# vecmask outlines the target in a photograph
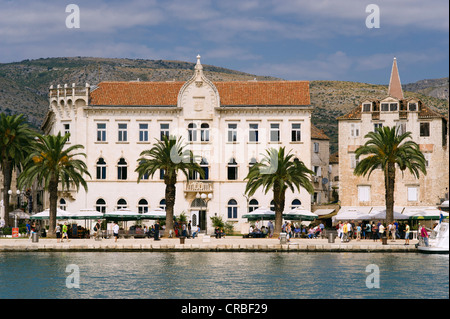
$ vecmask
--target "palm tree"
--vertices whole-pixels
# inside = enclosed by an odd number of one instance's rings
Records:
[[[8,191],[11,186],[13,170],[16,169],[20,171],[22,169],[22,165],[27,155],[27,152],[30,151],[30,143],[33,139],[34,134],[31,129],[27,125],[23,115],[10,115],[8,116],[1,112],[0,117],[0,164],[2,173],[4,178],[3,181],[3,201],[5,209],[5,225],[9,227],[9,196]]]
[[[33,145],[34,150],[28,157],[24,171],[20,175],[18,181],[20,185],[26,186],[30,185],[37,179],[49,193],[50,203],[49,236],[53,237],[55,233],[57,208],[58,190],[59,183],[62,183],[62,189],[69,189],[71,185],[74,185],[78,192],[80,184],[87,191],[87,184],[83,176],[84,174],[91,177],[83,160],[75,158],[81,156],[86,157],[85,153],[77,152],[77,150],[85,148],[79,144],[66,147],[66,143],[69,137],[69,133],[63,136],[59,132],[58,135],[38,135],[38,138]]]
[[[426,176],[426,163],[425,158],[419,148],[418,144],[411,140],[406,140],[411,138],[411,132],[407,132],[401,135],[399,131],[400,127],[387,127],[377,128],[375,132],[370,132],[364,137],[368,139],[364,145],[359,147],[355,152],[357,160],[361,156],[368,155],[355,166],[354,173],[357,176],[366,176],[370,178],[371,173],[376,169],[380,167],[384,174],[385,188],[386,222],[390,224],[393,220],[394,194],[394,190],[396,174],[396,167],[398,167],[402,173],[407,169],[413,175],[418,179],[421,171]]]
[[[261,186],[266,195],[271,188],[273,191],[273,199],[275,207],[275,223],[274,234],[280,234],[282,225],[282,216],[285,205],[285,193],[288,188],[293,192],[297,189],[300,193],[300,187],[306,189],[311,195],[314,191],[314,187],[311,183],[311,176],[315,173],[308,169],[303,162],[297,159],[291,160],[295,155],[289,153],[285,155],[285,146],[278,150],[273,148],[266,150],[267,153],[261,162],[253,165],[250,169],[246,178],[247,182],[245,193],[252,196]]]
[[[190,173],[197,172],[204,178],[204,171],[195,160],[192,152],[185,149],[181,142],[181,138],[163,136],[163,140],[158,140],[154,147],[149,150],[146,150],[140,153],[141,158],[138,159],[139,164],[136,170],[138,173],[138,183],[144,175],[148,174],[152,178],[156,172],[162,170],[164,174],[166,209],[166,234],[173,228],[174,208],[176,193],[177,174],[180,170],[184,175],[188,181]]]

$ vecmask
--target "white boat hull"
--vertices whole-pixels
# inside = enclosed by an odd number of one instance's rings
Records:
[[[449,250],[448,248],[432,247],[419,246],[417,247],[419,251],[419,252],[433,254],[449,254]]]

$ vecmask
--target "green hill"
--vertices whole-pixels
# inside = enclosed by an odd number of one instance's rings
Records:
[[[50,85],[69,84],[83,85],[87,83],[94,85],[102,81],[128,81],[132,80],[151,81],[187,81],[192,75],[194,63],[178,61],[131,59],[119,59],[84,57],[63,57],[32,60],[26,60],[19,62],[0,64],[0,111],[9,114],[24,113],[32,127],[39,128],[48,110],[48,89]],[[353,82],[333,81],[310,81],[311,104],[315,107],[312,118],[313,123],[325,131],[331,140],[331,152],[337,151],[337,124],[336,117],[345,114],[367,97],[374,98],[384,98],[387,93],[387,86]],[[405,92],[406,97],[415,96],[419,98],[429,106],[441,112],[448,112],[448,78],[439,81],[429,80],[421,81],[403,87],[423,93]],[[203,65],[205,74],[213,81],[257,80],[262,81],[283,79],[266,76],[259,76],[237,71],[209,65]],[[447,92],[447,98],[442,99],[437,97],[445,97],[445,88]]]

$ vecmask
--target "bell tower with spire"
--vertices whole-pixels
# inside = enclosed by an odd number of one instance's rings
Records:
[[[388,91],[388,95],[392,97],[396,98],[400,100],[404,99],[403,94],[400,78],[398,70],[396,57],[394,57],[391,73]]]

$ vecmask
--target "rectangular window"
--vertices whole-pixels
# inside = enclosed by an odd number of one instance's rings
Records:
[[[148,131],[149,127],[147,123],[140,123],[139,126],[139,141],[142,142],[148,142],[149,138],[149,133]]]
[[[389,103],[381,103],[381,111],[387,111],[385,112],[389,111]]]
[[[420,136],[423,137],[429,137],[430,135],[430,123],[420,123]]]
[[[271,123],[270,126],[270,141],[273,142],[279,142],[280,140],[280,124],[278,123]]]
[[[371,110],[371,105],[370,103],[366,103],[364,104],[363,105],[363,112],[370,112]]]
[[[313,150],[315,153],[319,153],[319,144],[318,142],[314,142],[313,146]]]
[[[249,124],[249,142],[257,142],[259,141],[258,130],[258,124],[252,123],[253,124]]]
[[[300,142],[301,140],[301,124],[299,123],[292,123],[291,137],[291,141],[294,142]]]
[[[406,133],[406,123],[398,122],[396,125],[398,130],[398,134],[401,135]]]
[[[417,111],[417,104],[415,103],[409,103],[409,111]]]
[[[398,104],[396,103],[391,103],[389,104],[390,106],[390,111],[397,111],[398,107]]]
[[[237,124],[230,124],[232,123],[228,124],[228,142],[237,142]]]
[[[370,186],[358,186],[358,198],[359,202],[369,202],[370,200]]]
[[[383,126],[383,124],[381,123],[374,123],[374,133],[378,128],[382,128]]]
[[[121,142],[126,142],[127,140],[127,124],[125,123],[122,123],[118,124],[118,141]]]
[[[417,202],[418,200],[418,188],[416,187],[407,187],[407,200],[411,202]]]
[[[68,143],[70,140],[70,124],[64,124],[64,133],[65,135],[69,134],[69,138],[67,140]]]
[[[350,125],[350,136],[353,137],[359,137],[360,131],[360,129],[359,124],[354,124],[354,123]]]
[[[359,163],[359,159],[356,158],[356,154],[350,154],[350,167],[354,169],[354,167],[355,169],[358,163]]]
[[[163,136],[169,137],[169,123],[161,123],[160,126],[160,139],[163,140]]]
[[[106,123],[97,123],[97,141],[100,142],[105,142],[106,140]]]

